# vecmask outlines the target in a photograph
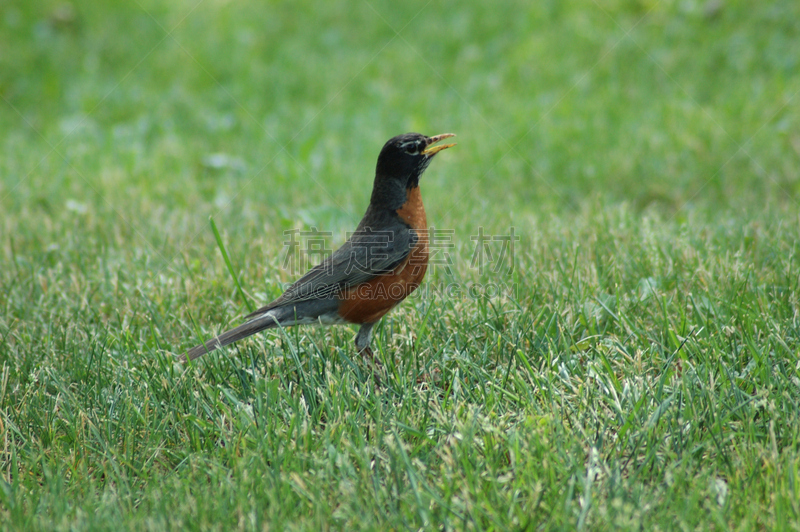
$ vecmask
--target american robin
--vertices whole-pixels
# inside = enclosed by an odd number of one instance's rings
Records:
[[[269,328],[308,324],[334,325],[348,323],[361,325],[354,343],[358,351],[369,358],[373,356],[370,346],[372,329],[377,322],[418,287],[426,273],[429,253],[426,215],[419,186],[419,179],[436,153],[456,144],[433,145],[439,141],[455,136],[449,133],[429,137],[416,133],[408,133],[391,138],[383,147],[379,155],[370,203],[354,234],[335,252],[300,278],[278,298],[246,317],[245,323],[187,351],[180,359],[194,359],[204,354]]]

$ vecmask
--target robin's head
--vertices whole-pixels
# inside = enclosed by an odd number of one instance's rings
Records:
[[[428,137],[418,133],[408,133],[391,138],[383,147],[378,158],[376,173],[376,181],[398,181],[403,184],[404,188],[410,188],[418,186],[420,177],[436,153],[444,149],[454,146],[456,144],[433,145],[442,140],[456,135],[448,133]]]

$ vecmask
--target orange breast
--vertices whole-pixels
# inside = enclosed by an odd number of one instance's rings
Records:
[[[429,239],[426,216],[419,187],[407,190],[407,202],[396,211],[400,218],[413,229],[419,239],[407,258],[391,272],[381,275],[342,294],[342,302],[339,308],[339,316],[352,323],[363,324],[377,321],[410,294],[421,284],[427,269],[429,254]]]

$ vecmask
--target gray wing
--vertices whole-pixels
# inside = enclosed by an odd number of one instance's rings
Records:
[[[382,230],[373,230],[362,222],[347,242],[324,261],[310,270],[290,287],[277,299],[246,317],[246,319],[261,314],[270,309],[311,299],[320,299],[333,297],[347,289],[372,279],[377,276],[391,271],[406,258],[417,243],[418,237],[416,233],[400,220],[395,217],[374,222]]]

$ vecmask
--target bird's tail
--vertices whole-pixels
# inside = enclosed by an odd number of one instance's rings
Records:
[[[268,311],[235,328],[225,332],[214,338],[192,348],[178,358],[183,362],[195,359],[218,348],[223,347],[239,340],[250,336],[264,330],[278,326],[279,322],[277,317],[273,313]]]

